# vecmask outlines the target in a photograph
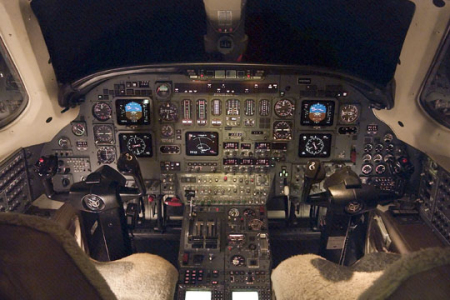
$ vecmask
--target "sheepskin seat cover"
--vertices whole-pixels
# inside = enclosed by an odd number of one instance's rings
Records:
[[[131,255],[122,259],[107,263],[99,262],[95,262],[95,266],[106,281],[115,295],[120,300],[150,300],[157,299],[166,300],[173,299],[176,284],[178,277],[178,273],[175,267],[167,261],[159,256],[145,253],[141,253]]]
[[[134,300],[173,300],[178,274],[176,268],[162,258],[155,255],[145,253],[135,254],[113,262],[97,262],[91,259],[81,250],[73,237],[57,223],[43,218],[13,213],[0,213],[0,290],[0,299],[105,299]]]
[[[272,273],[273,290],[277,300],[324,299],[386,299],[407,279],[415,274],[437,267],[450,264],[450,248],[430,248],[402,256],[397,254],[387,253],[373,253],[365,256],[351,267],[343,266],[330,262],[319,256],[311,254],[294,256],[282,262]]]

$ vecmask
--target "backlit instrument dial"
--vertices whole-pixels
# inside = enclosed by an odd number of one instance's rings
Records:
[[[86,131],[86,123],[84,122],[73,122],[72,125],[72,133],[77,136],[81,136],[85,135]]]
[[[358,120],[359,116],[359,110],[357,106],[352,104],[346,104],[341,107],[340,114],[340,118],[343,123],[349,124],[354,123]]]
[[[93,107],[93,114],[96,119],[100,121],[106,121],[110,119],[111,118],[112,110],[110,106],[106,103],[102,102],[97,102]]]
[[[170,125],[163,125],[161,128],[161,134],[162,136],[168,138],[166,137],[170,137],[173,136],[174,132],[174,128]]]
[[[171,86],[171,84],[166,82],[159,82],[161,83],[156,83],[155,87],[156,91],[156,95],[160,98],[166,98],[170,97],[172,91]]]
[[[291,140],[292,138],[292,122],[286,121],[275,121],[273,127],[273,136],[275,140]]]
[[[99,164],[108,164],[113,163],[116,157],[116,152],[115,148],[110,146],[105,146],[107,147],[100,147],[97,151],[97,156]]]
[[[320,138],[316,136],[312,136],[306,143],[306,147],[305,148],[306,152],[307,152],[312,155],[316,155],[321,154],[325,147],[324,141]]]
[[[161,104],[159,108],[159,115],[163,121],[176,121],[178,117],[178,110],[176,106],[174,104],[170,103],[163,103],[165,104]]]
[[[277,101],[274,106],[274,110],[275,114],[279,117],[284,118],[292,117],[294,113],[295,109],[294,103],[291,100],[287,99],[281,99]]]
[[[136,156],[140,156],[146,149],[146,145],[145,141],[141,138],[137,136],[133,136],[129,138],[127,142],[127,147],[129,151],[133,152]]]
[[[94,133],[94,138],[96,143],[105,143],[110,144],[113,142],[114,138],[114,131],[112,125],[96,125],[93,127]]]

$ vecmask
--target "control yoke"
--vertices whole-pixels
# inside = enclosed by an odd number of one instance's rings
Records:
[[[364,213],[375,208],[379,202],[384,201],[393,200],[398,197],[392,193],[385,193],[370,185],[362,184],[361,180],[355,172],[349,167],[345,167],[338,170],[324,181],[324,188],[328,190],[325,192],[309,196],[306,201],[308,204],[320,206],[325,206],[332,210],[336,214],[356,215]]]
[[[117,164],[118,169],[123,175],[127,175],[132,176],[140,193],[140,196],[144,196],[146,194],[146,190],[144,180],[141,172],[139,163],[135,155],[128,151],[121,153],[118,159]]]

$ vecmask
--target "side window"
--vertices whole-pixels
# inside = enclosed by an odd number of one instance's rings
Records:
[[[8,54],[5,46],[0,39],[0,129],[10,123],[23,111],[27,104],[28,100],[28,95],[26,94],[24,86]]]
[[[450,35],[447,35],[446,39],[438,55],[435,60],[420,97],[420,102],[429,115],[441,124],[449,128],[450,128]]]

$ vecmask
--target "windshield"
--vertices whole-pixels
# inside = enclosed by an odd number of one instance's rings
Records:
[[[101,0],[91,1],[55,0],[33,0],[32,7],[40,23],[59,83],[67,83],[99,71],[131,65],[206,62],[221,62],[226,60],[218,53],[214,55],[205,51],[204,37],[207,32],[207,21],[204,4],[202,0],[189,1],[175,0],[135,1]],[[286,0],[268,1],[248,0],[246,3],[244,29],[249,44],[238,62],[247,63],[302,65],[313,65],[345,72],[380,85],[385,86],[393,77],[405,36],[412,18],[415,7],[412,2],[401,0],[396,1],[388,0],[374,1]]]

